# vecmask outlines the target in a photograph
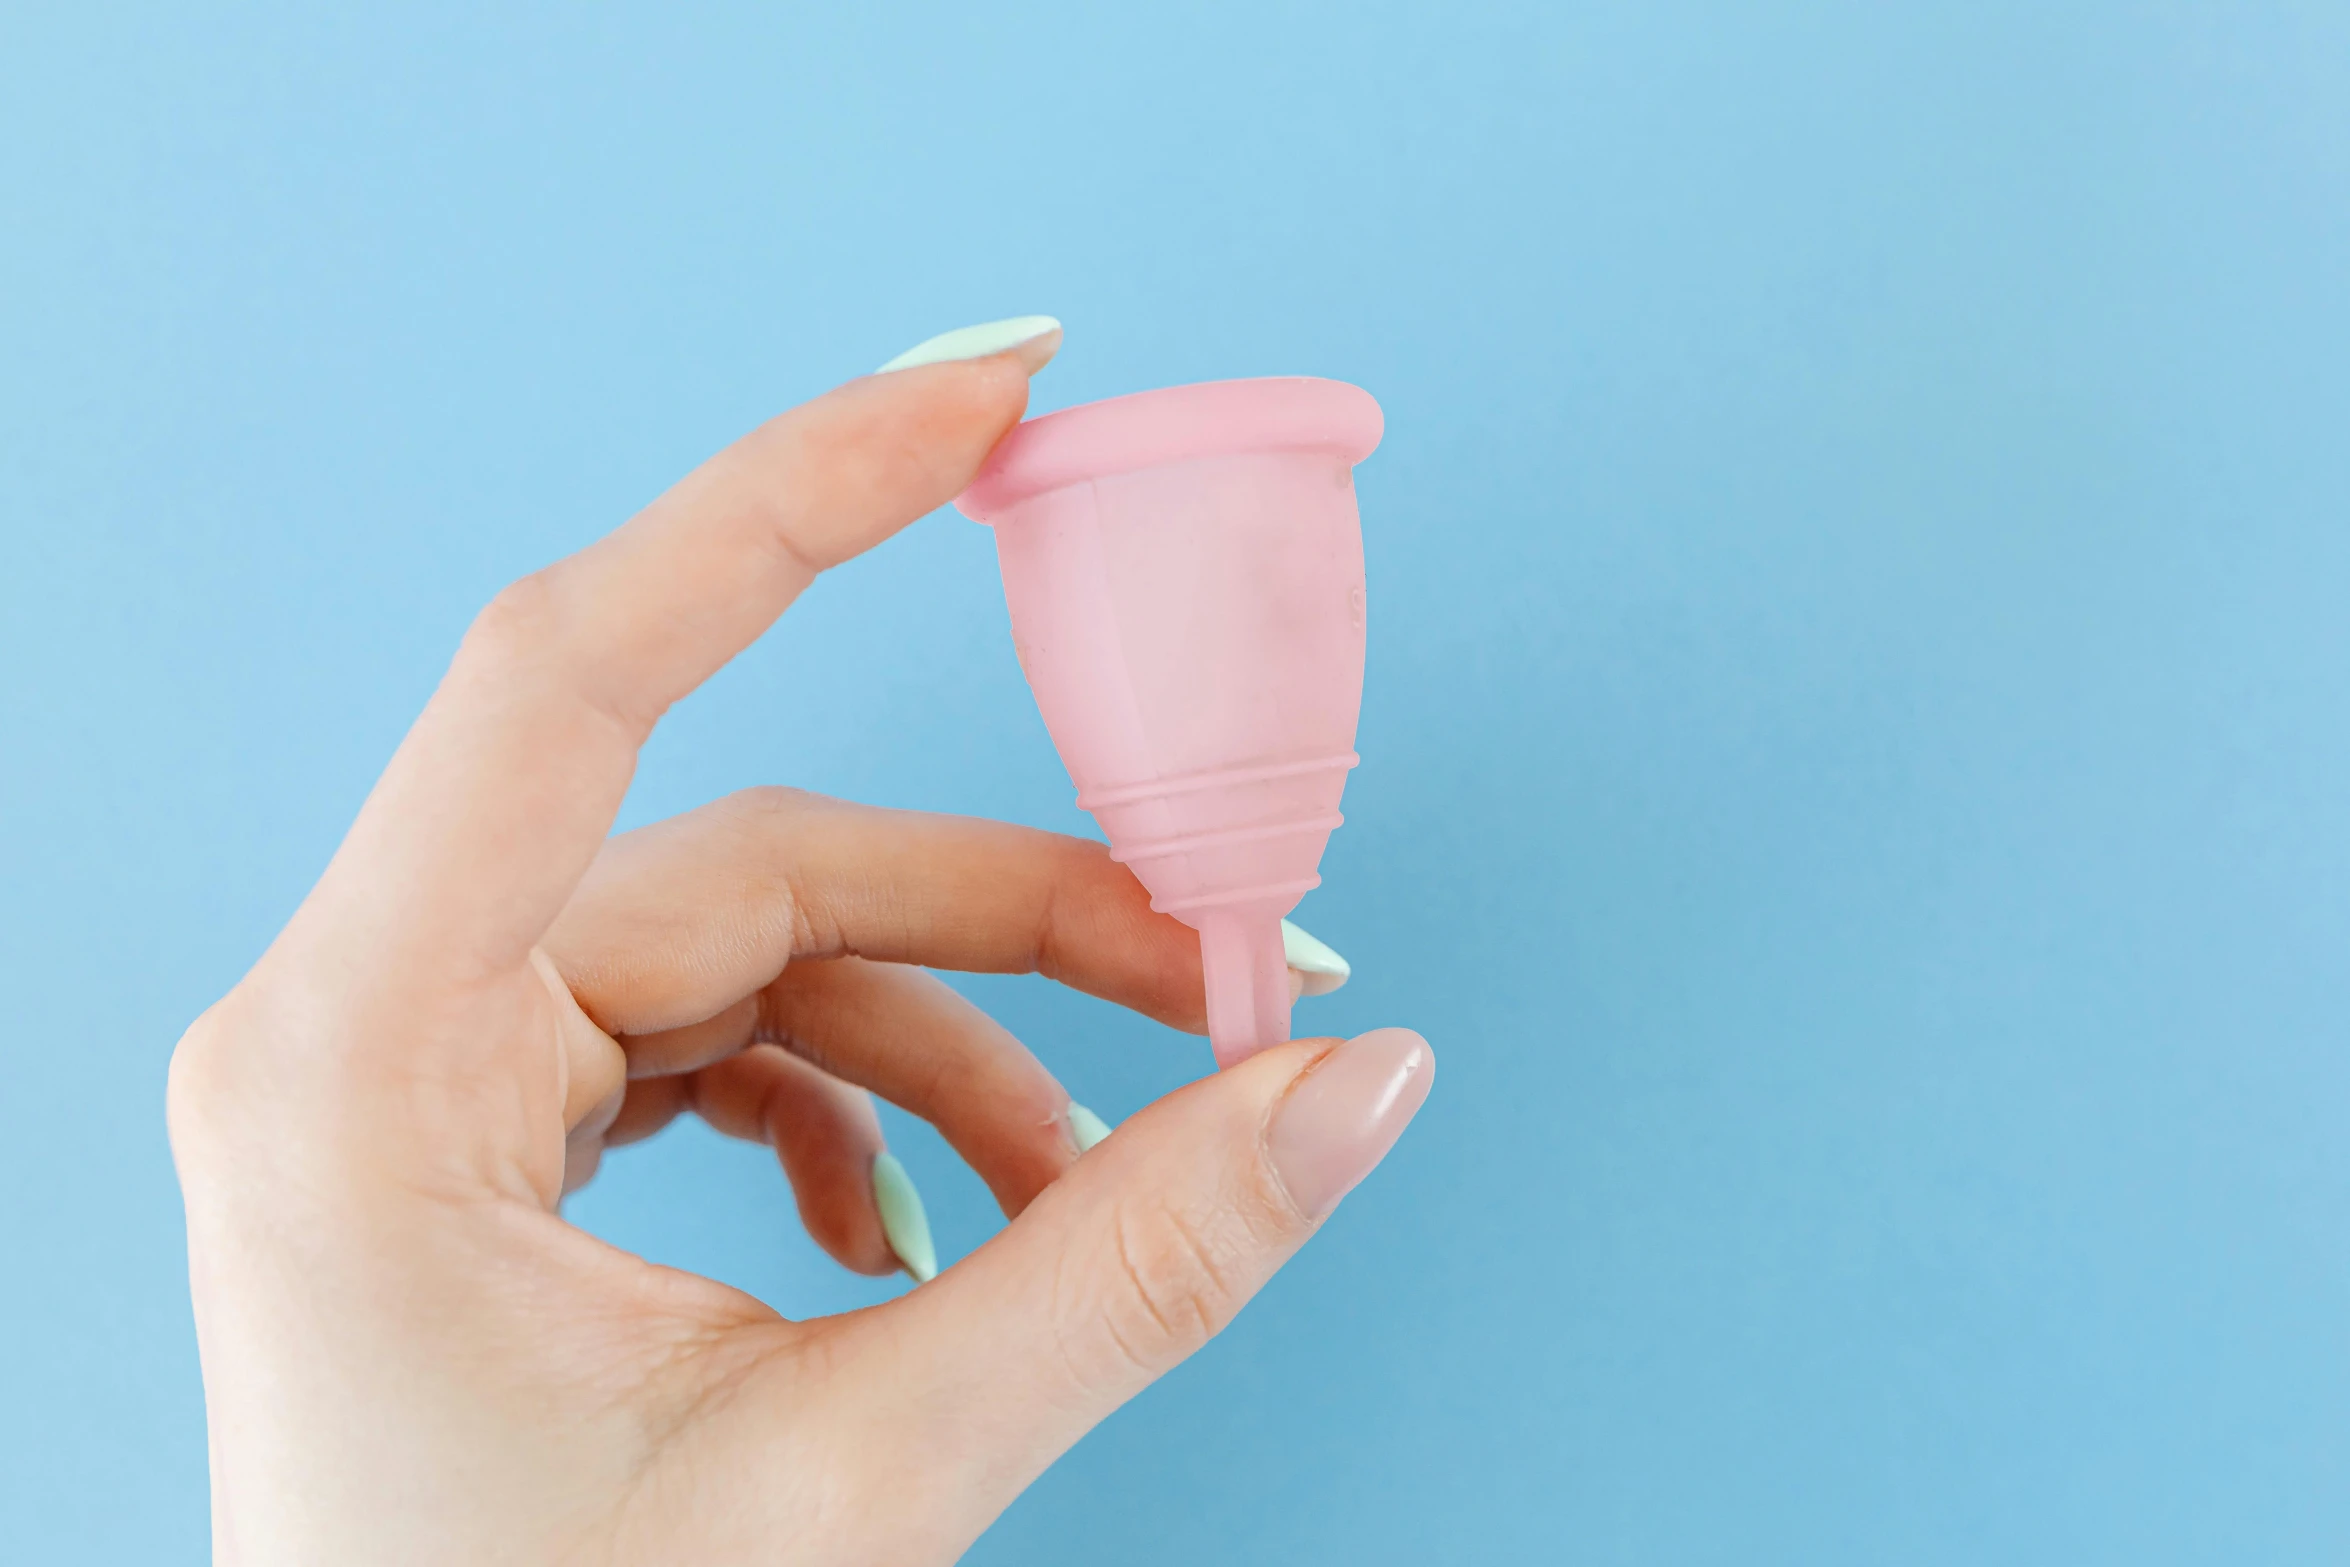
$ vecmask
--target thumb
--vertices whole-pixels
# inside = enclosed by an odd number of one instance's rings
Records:
[[[901,1438],[914,1448],[944,1447],[930,1473],[963,1477],[982,1493],[966,1498],[988,1518],[1090,1428],[1203,1345],[1223,1327],[1383,1157],[1428,1095],[1435,1065],[1426,1041],[1407,1029],[1381,1029],[1344,1043],[1305,1040],[1269,1050],[1156,1102],[1083,1157],[987,1246],[886,1312],[905,1415]]]

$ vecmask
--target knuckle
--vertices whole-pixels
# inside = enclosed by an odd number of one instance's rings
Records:
[[[192,1022],[175,1045],[168,1065],[165,1092],[166,1131],[183,1176],[250,1159],[255,1146],[277,1146],[266,1134],[267,1104],[273,1087],[282,1091],[288,1075],[282,1053],[267,1050],[274,1001],[266,994],[255,994],[250,975]]]
[[[1216,1224],[1177,1204],[1120,1205],[1111,1230],[1113,1267],[1101,1314],[1105,1349],[1115,1356],[1117,1371],[1156,1377],[1200,1349],[1229,1323],[1243,1300],[1231,1244]]]
[[[168,1065],[165,1098],[166,1127],[174,1149],[186,1154],[218,1123],[226,1096],[222,1076],[225,1001],[210,1007],[190,1025],[175,1045]]]
[[[309,1047],[302,1002],[248,977],[188,1026],[172,1050],[165,1081],[165,1129],[184,1187],[191,1193],[231,1186],[250,1192],[257,1172],[271,1171],[263,1190],[297,1181],[317,1184],[327,1171],[347,1163],[359,1146],[363,1113],[329,1053]]]
[[[500,664],[527,659],[555,639],[559,618],[554,586],[545,570],[526,575],[503,588],[478,612],[463,641],[460,657],[469,662]]]
[[[721,803],[729,814],[759,825],[770,825],[777,820],[797,816],[821,802],[823,797],[809,791],[782,785],[760,785],[740,789],[726,796]]]
[[[833,797],[789,786],[767,785],[741,789],[710,806],[739,850],[738,863],[780,931],[788,931],[790,950],[796,956],[838,955],[844,948],[837,900],[839,889],[806,872],[799,850],[826,829],[820,817],[854,810]]]
[[[249,981],[238,985],[191,1023],[174,1046],[167,1070],[165,1089],[165,1131],[184,1182],[250,1163],[257,1149],[281,1151],[268,1133],[266,1103],[272,1078],[283,1077],[255,1059],[267,1028],[254,1014],[269,1004],[248,993]]]

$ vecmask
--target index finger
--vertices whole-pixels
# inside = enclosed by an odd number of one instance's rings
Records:
[[[1029,360],[1016,348],[989,358],[937,364],[859,379],[773,420],[713,459],[608,537],[503,591],[472,626],[445,679],[391,762],[296,924],[309,937],[417,972],[496,972],[522,962],[595,856],[628,788],[638,748],[660,715],[761,634],[821,571],[879,542],[955,496],[1025,409]]]

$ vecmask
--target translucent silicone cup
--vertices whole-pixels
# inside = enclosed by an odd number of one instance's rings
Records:
[[[968,516],[994,526],[1017,655],[1079,797],[1160,910],[1194,927],[1201,935],[1211,1042],[1222,1066],[1289,1038],[1290,989],[1279,923],[1314,886],[1354,754],[1366,642],[1363,555],[1352,468],[1379,443],[1383,420],[1376,401],[1354,385],[1309,378],[1267,378],[1168,388],[1054,412],[1018,427],[956,504]]]

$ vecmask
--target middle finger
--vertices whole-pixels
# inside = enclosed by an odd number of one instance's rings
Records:
[[[1193,1033],[1204,1030],[1203,984],[1197,936],[1173,917],[1155,913],[1139,883],[1096,842],[989,821],[868,807],[784,789],[754,789],[611,840],[544,943],[583,1009],[609,1033],[643,1035],[705,1022],[773,981],[793,959],[850,955],[970,972],[1039,973]]]
[[[1070,1117],[1070,1097],[1050,1072],[1010,1033],[934,975],[903,965],[844,958],[796,964],[749,1002],[684,1029],[622,1039],[635,1078],[696,1070],[755,1044],[777,1045],[821,1070],[930,1122],[984,1181],[1007,1216],[1015,1216],[1072,1163],[1079,1150]]]

